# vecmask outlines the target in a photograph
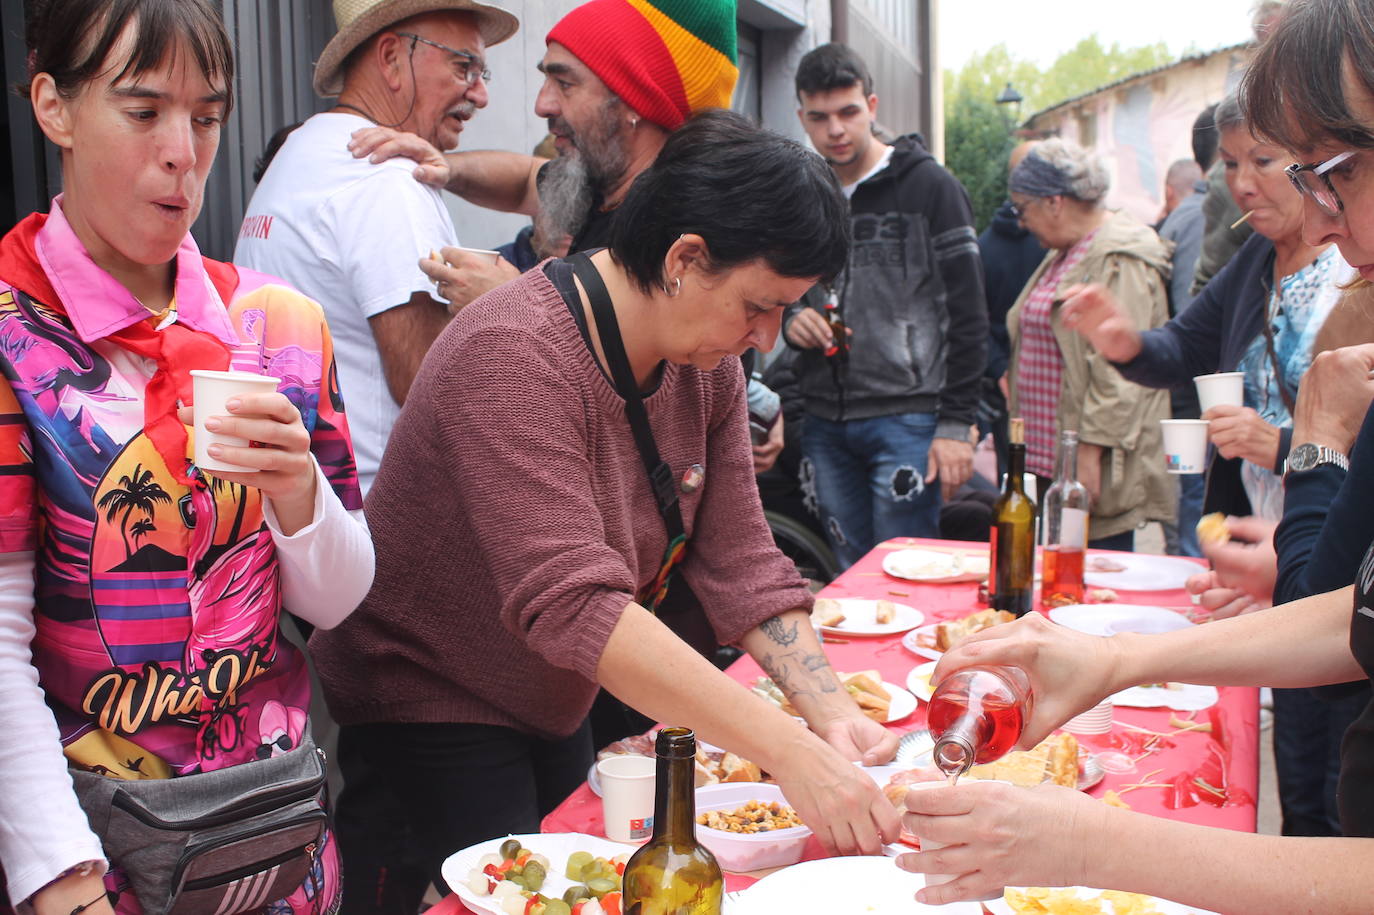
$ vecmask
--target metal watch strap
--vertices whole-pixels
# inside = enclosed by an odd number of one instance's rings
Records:
[[[1285,462],[1285,477],[1289,472],[1309,470],[1324,464],[1333,464],[1343,471],[1349,471],[1349,461],[1348,456],[1338,450],[1326,446],[1310,443],[1304,443],[1293,448]]]

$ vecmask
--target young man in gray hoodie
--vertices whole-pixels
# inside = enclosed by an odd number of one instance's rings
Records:
[[[795,76],[801,121],[817,150],[830,162],[851,203],[853,245],[849,263],[831,291],[818,288],[790,309],[783,326],[786,343],[802,351],[799,375],[806,413],[802,439],[824,525],[839,560],[847,567],[882,540],[897,536],[938,536],[939,507],[971,476],[973,452],[970,440],[986,358],[988,328],[981,266],[969,198],[963,186],[930,155],[918,133],[902,137],[890,146],[873,135],[878,100],[866,65],[851,49],[828,43],[805,55]],[[847,326],[846,340],[835,340],[827,313]]]

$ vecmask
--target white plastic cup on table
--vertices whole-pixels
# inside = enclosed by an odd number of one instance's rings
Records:
[[[1062,729],[1071,733],[1081,735],[1095,735],[1108,733],[1112,730],[1113,716],[1113,705],[1110,695],[1092,708],[1071,719],[1063,724]]]
[[[248,447],[251,443],[246,439],[205,430],[204,423],[209,416],[230,416],[225,402],[239,395],[275,392],[280,384],[280,378],[240,371],[192,370],[194,407],[194,457],[196,465],[204,471],[254,472],[258,469],[234,464],[214,458],[207,451],[211,444],[240,447]]]
[[[597,762],[596,766],[602,789],[603,810],[606,836],[613,841],[632,843],[648,839],[652,833],[653,825],[657,760],[649,756],[611,756]]]
[[[1243,406],[1245,372],[1225,372],[1196,376],[1194,380],[1198,395],[1201,411],[1205,413],[1214,406]]]
[[[1175,474],[1196,474],[1204,472],[1205,466],[1209,423],[1204,420],[1183,419],[1179,420],[1161,420],[1163,443],[1167,472]]]

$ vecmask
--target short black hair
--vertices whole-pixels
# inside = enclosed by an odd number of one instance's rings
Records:
[[[1217,148],[1219,144],[1219,133],[1215,121],[1216,103],[1204,108],[1194,121],[1191,138],[1193,158],[1205,175],[1215,161]]]
[[[1344,77],[1347,63],[1355,80],[1368,92],[1374,93],[1374,0],[1305,0],[1289,4],[1274,30],[1260,46],[1244,78],[1241,90],[1241,106],[1253,132],[1293,152],[1304,152],[1328,143],[1351,149],[1374,149],[1374,125],[1360,120],[1347,97]]]
[[[860,84],[865,98],[873,93],[873,79],[865,63],[850,47],[837,43],[827,43],[808,52],[800,61],[795,78],[795,88],[799,101],[803,94],[811,94],[849,88]]]
[[[782,277],[832,279],[847,262],[850,241],[848,207],[832,168],[821,158],[795,142],[755,125],[741,114],[713,108],[697,115],[671,134],[653,164],[635,179],[626,197],[613,216],[610,233],[610,254],[645,294],[663,286],[664,259],[670,247],[682,234],[697,234],[706,240],[709,272],[718,273],[759,259]]]
[[[219,13],[205,0],[28,0],[26,7],[26,44],[31,54],[29,80],[38,73],[49,73],[62,97],[73,98],[85,84],[100,75],[115,44],[132,21],[135,25],[133,50],[115,78],[116,82],[128,76],[137,77],[162,65],[167,55],[177,53],[178,43],[183,41],[201,72],[213,86],[217,77],[224,85],[226,115],[232,106],[234,63],[232,49]],[[15,90],[27,97],[30,88],[28,79]]]
[[[290,134],[301,126],[304,122],[296,122],[278,129],[269,139],[263,152],[255,161],[252,177],[255,184],[261,181],[271,163]]]

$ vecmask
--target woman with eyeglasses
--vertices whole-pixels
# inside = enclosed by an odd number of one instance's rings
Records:
[[[991,784],[970,784],[943,791],[910,792],[906,828],[950,847],[900,859],[910,870],[960,875],[917,896],[930,904],[977,897],[1004,885],[1088,885],[1161,895],[1196,907],[1225,912],[1367,913],[1374,850],[1374,711],[1371,705],[1345,735],[1339,794],[1342,837],[1261,836],[1158,819],[1104,805],[1078,792],[1045,786],[1029,791]],[[1374,677],[1374,554],[1373,548],[1350,574],[1351,586],[1282,605],[1166,634],[1095,638],[1063,629],[1036,615],[971,637],[944,656],[934,681],[970,664],[1015,664],[1029,673],[1038,701],[1022,742],[1027,746],[1116,690],[1135,683],[1176,680],[1205,684],[1308,687]],[[1299,159],[1306,240],[1335,245],[1367,283],[1374,277],[1374,169],[1366,160],[1374,146],[1374,0],[1296,0],[1252,64],[1244,84],[1243,104],[1251,127]],[[1360,346],[1321,355],[1304,381],[1296,407],[1295,450],[1310,444],[1336,451],[1353,437],[1351,415],[1370,402],[1374,347]],[[1370,510],[1374,421],[1367,418],[1352,455],[1352,469],[1333,509],[1353,500],[1341,538],[1371,540]],[[1287,476],[1290,502],[1295,490],[1320,481],[1323,461]],[[1354,155],[1321,171],[1334,156],[1354,151]]]

